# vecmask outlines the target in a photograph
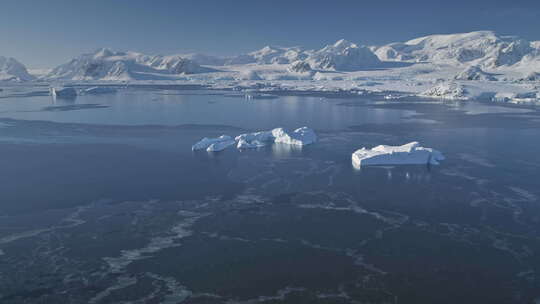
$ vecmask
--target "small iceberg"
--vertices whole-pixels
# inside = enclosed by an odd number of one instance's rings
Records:
[[[237,149],[247,149],[258,148],[264,146],[268,143],[278,143],[301,146],[312,144],[317,141],[317,136],[313,130],[307,127],[303,127],[297,129],[292,132],[288,132],[282,128],[276,128],[269,131],[262,131],[253,133],[241,134],[234,139],[238,142]]]
[[[430,148],[421,147],[418,142],[412,142],[401,146],[392,146],[380,145],[370,149],[363,148],[356,151],[352,154],[352,163],[355,168],[360,168],[361,166],[378,165],[396,165],[419,164],[429,164],[438,165],[440,161],[444,160],[445,158],[441,152]]]
[[[67,88],[56,88],[52,87],[48,90],[50,90],[50,94],[55,98],[73,98],[77,96],[77,90],[74,88],[69,87]]]
[[[252,149],[262,147],[268,143],[273,142],[275,138],[272,133],[274,131],[272,130],[268,131],[263,131],[238,135],[235,139],[238,143],[237,148],[240,149]]]
[[[192,146],[192,151],[205,149],[209,152],[215,152],[223,150],[230,146],[237,144],[238,150],[260,148],[272,143],[277,143],[297,146],[301,147],[302,146],[311,144],[317,141],[317,136],[313,130],[307,127],[303,127],[297,129],[292,132],[288,132],[282,128],[277,128],[267,131],[262,131],[251,133],[240,134],[233,139],[231,136],[223,135],[217,138],[204,138]]]
[[[287,133],[283,128],[279,128],[272,130],[272,134],[274,135],[275,139],[275,143],[280,143],[294,145],[302,146],[311,144],[317,141],[317,137],[314,131],[307,127],[303,127],[295,130],[291,133]]]
[[[221,151],[225,149],[230,146],[235,144],[235,140],[231,137],[227,135],[223,135],[217,138],[204,138],[192,146],[192,151],[205,149],[209,152],[214,152]]]
[[[83,94],[88,95],[107,94],[117,93],[116,92],[118,91],[116,89],[109,87],[89,87],[91,88],[84,89],[82,92]]]

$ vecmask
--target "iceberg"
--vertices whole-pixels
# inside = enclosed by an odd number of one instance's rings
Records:
[[[445,158],[441,152],[430,148],[421,147],[418,142],[412,142],[401,146],[392,146],[380,145],[370,149],[363,148],[356,151],[352,154],[352,163],[355,168],[360,168],[361,166],[378,165],[395,165],[418,164],[429,164],[438,165],[440,161],[444,160]]]
[[[273,130],[269,130],[271,131],[261,131],[252,133],[248,133],[239,135],[234,139],[237,141],[243,141],[250,142],[254,141],[265,142],[274,141]]]
[[[244,139],[238,140],[237,149],[243,150],[241,149],[253,149],[262,147],[266,146],[266,142],[264,142],[257,140],[248,141]]]
[[[243,134],[236,137],[235,140],[238,141],[237,148],[240,149],[252,149],[261,147],[265,146],[268,142],[272,142],[275,139],[271,131],[261,131],[259,132]]]
[[[241,134],[234,139],[238,142],[237,149],[245,149],[256,148],[264,146],[270,142],[302,146],[311,144],[317,141],[317,137],[314,131],[307,127],[302,127],[288,133],[284,128],[276,128],[269,131],[262,131],[253,133]]]
[[[235,144],[236,143],[234,140],[230,139],[231,140],[227,140],[216,142],[210,145],[206,150],[208,152],[218,152],[223,150]]]
[[[208,151],[216,152],[214,151],[220,151],[234,144],[235,142],[232,137],[231,137],[227,135],[221,135],[220,137],[216,138],[208,138],[206,137],[202,139],[198,142],[193,145],[192,147],[192,151],[205,149]]]
[[[275,138],[275,143],[281,143],[293,145],[297,145],[302,146],[311,144],[317,141],[317,137],[314,131],[307,127],[302,127],[295,130],[291,133],[287,133],[283,128],[277,128],[272,130],[272,134]]]
[[[317,141],[317,137],[314,131],[307,127],[303,127],[297,129],[292,132],[288,132],[282,128],[277,128],[267,131],[262,131],[251,133],[240,134],[233,139],[231,136],[223,135],[217,138],[203,138],[192,146],[192,151],[205,149],[209,152],[214,152],[221,151],[237,143],[237,147],[239,150],[246,149],[253,149],[265,146],[269,143],[278,143],[299,146],[309,145]]]

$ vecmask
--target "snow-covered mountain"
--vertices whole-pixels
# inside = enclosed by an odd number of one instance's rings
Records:
[[[200,65],[217,66],[221,66],[225,64],[227,62],[228,58],[209,55],[204,54],[200,53],[188,53],[190,54],[185,54],[177,55],[183,58],[188,59]]]
[[[267,46],[257,51],[231,58],[225,64],[291,64],[295,62],[305,62],[314,69],[340,71],[354,71],[379,66],[381,62],[378,58],[369,48],[352,43],[342,39],[331,45],[326,46],[319,50],[308,50],[298,47],[292,47],[288,48],[280,47]]]
[[[120,52],[104,48],[89,54],[85,54],[73,59],[67,63],[57,67],[44,77],[48,79],[67,80],[118,80],[122,81],[131,80],[162,79],[168,79],[172,76],[178,75],[199,73],[212,71],[212,69],[203,67],[191,60],[180,56],[150,56],[134,52]]]
[[[478,80],[489,81],[493,81],[498,80],[494,76],[490,74],[483,71],[480,67],[474,66],[469,66],[464,70],[460,73],[455,76],[454,79],[457,80]]]
[[[500,36],[491,31],[479,31],[470,33],[439,35],[432,35],[418,38],[404,42],[393,43],[373,49],[380,60],[387,61],[427,62],[457,66],[462,65],[474,65],[489,69],[512,66],[522,64],[540,64],[540,43],[527,41],[516,37]]]
[[[284,47],[266,46],[261,49],[250,53],[237,56],[230,58],[226,60],[225,64],[229,65],[246,64],[288,64],[298,60],[302,60],[307,58],[309,54],[309,51],[306,51],[299,47],[290,47],[286,48]]]
[[[15,81],[19,82],[24,81],[30,81],[36,78],[29,74],[25,66],[13,58],[9,58],[0,56],[0,81]]]
[[[359,46],[343,39],[338,41],[334,45],[329,45],[317,51],[313,52],[306,60],[310,65],[312,67],[325,70],[346,71],[353,71],[376,67],[382,63],[377,56],[368,48],[364,46]]]
[[[120,52],[107,49],[101,49],[93,53],[82,55],[65,64],[58,66],[41,79],[52,80],[163,80],[186,79],[180,75],[206,73],[197,77],[201,79],[221,79],[304,80],[310,77],[314,79],[343,79],[362,78],[361,73],[374,73],[373,68],[385,67],[386,73],[409,73],[407,79],[418,76],[423,81],[432,81],[431,77],[456,80],[512,80],[533,81],[540,72],[540,41],[529,41],[513,37],[498,35],[490,31],[479,31],[469,33],[425,36],[404,42],[399,42],[381,46],[365,47],[342,39],[333,44],[314,50],[305,49],[300,47],[285,47],[267,46],[253,52],[232,57],[217,57],[198,53],[166,56],[155,56],[132,52]],[[251,75],[246,71],[254,71],[258,76]],[[409,72],[401,69],[410,65]],[[395,64],[387,61],[402,63]]]

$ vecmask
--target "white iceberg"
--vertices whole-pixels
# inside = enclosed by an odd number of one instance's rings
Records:
[[[84,90],[83,91],[84,94],[103,94],[116,93],[117,91],[116,89],[109,87],[91,87]]]
[[[231,140],[227,140],[216,142],[210,145],[206,150],[208,152],[218,152],[223,150],[235,144],[236,143],[234,140],[230,139]]]
[[[263,131],[252,133],[241,134],[237,136],[236,136],[235,140],[239,142],[241,141],[250,142],[257,141],[262,142],[266,142],[273,141],[274,139],[274,135],[272,135],[272,130],[268,131]]]
[[[395,165],[418,164],[431,164],[436,165],[445,158],[441,152],[430,148],[421,147],[418,142],[412,142],[401,146],[392,146],[380,145],[370,149],[363,148],[356,151],[352,154],[352,163],[355,168],[360,168],[361,166],[374,165]]]
[[[248,141],[244,139],[240,139],[238,142],[237,147],[239,149],[253,149],[262,147],[266,146],[266,142],[261,141],[257,140]]]
[[[302,127],[295,130],[291,133],[287,133],[283,128],[277,128],[272,130],[272,134],[275,138],[274,143],[281,143],[293,145],[297,145],[302,146],[311,144],[317,141],[317,137],[314,131],[307,127]]]
[[[193,145],[192,147],[192,151],[205,149],[208,151],[220,151],[234,144],[235,142],[233,138],[227,135],[221,135],[220,137],[216,138],[208,138],[206,137],[202,139],[198,142]]]
[[[282,128],[276,128],[269,131],[262,131],[253,133],[241,134],[234,139],[238,142],[237,149],[246,149],[262,147],[271,142],[285,144],[302,146],[311,144],[317,141],[317,137],[314,131],[307,127],[303,127],[297,129],[292,132],[288,132]]]

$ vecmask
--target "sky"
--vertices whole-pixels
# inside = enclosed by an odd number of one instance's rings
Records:
[[[540,40],[540,0],[445,0],[356,1],[348,0],[275,0],[271,1],[249,0],[85,0],[1,0],[0,5],[0,56],[14,57],[30,68],[49,68],[68,61],[73,57],[104,47],[120,50],[129,50],[152,54],[172,54],[198,52],[214,55],[230,55],[249,52],[267,45],[288,46],[303,46],[309,48],[319,48],[343,38],[359,44],[378,45],[398,41],[404,41],[424,35],[489,30],[505,35],[514,35],[531,40]]]

